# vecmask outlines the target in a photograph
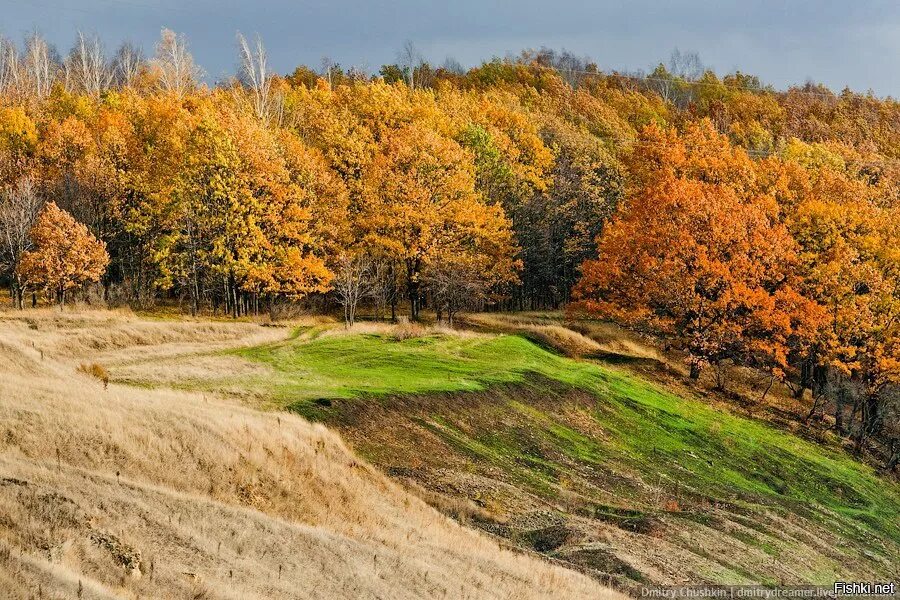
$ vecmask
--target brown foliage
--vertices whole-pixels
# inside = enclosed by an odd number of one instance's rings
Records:
[[[30,232],[35,249],[24,253],[18,271],[26,286],[44,290],[55,295],[61,305],[64,301],[66,292],[86,283],[99,281],[109,261],[104,242],[96,239],[83,224],[79,223],[69,214],[51,202],[45,205]]]

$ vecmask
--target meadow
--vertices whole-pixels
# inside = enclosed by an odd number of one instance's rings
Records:
[[[590,345],[578,332],[544,332],[542,344],[520,335],[363,324],[350,331],[323,323],[282,330],[281,340],[207,353],[194,364],[227,365],[229,374],[159,378],[161,369],[132,364],[118,371],[123,379],[149,388],[164,384],[207,393],[235,391],[245,402],[298,414],[338,430],[358,453],[455,518],[502,537],[519,546],[616,580],[624,589],[643,582],[676,583],[681,579],[725,583],[829,583],[835,577],[896,576],[900,531],[896,517],[900,501],[900,485],[853,458],[834,440],[825,444],[806,440],[763,420],[742,415],[675,388],[668,389],[614,363],[566,357],[565,347]],[[568,344],[558,353],[547,340],[550,335]],[[648,352],[623,342],[619,347]]]
[[[177,355],[182,364],[205,352],[219,354],[280,340],[286,330],[253,324],[142,318],[126,312],[65,312],[42,310],[25,314],[0,311],[0,586],[6,598],[426,598],[543,598],[559,593],[578,599],[615,595],[583,575],[502,548],[497,541],[460,526],[393,482],[349,450],[334,432],[287,412],[263,412],[216,393],[178,390],[166,386],[140,387],[116,382],[122,364],[157,364]],[[106,371],[109,383],[95,376]]]

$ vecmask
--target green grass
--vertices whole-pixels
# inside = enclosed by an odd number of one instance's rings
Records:
[[[811,520],[880,555],[887,551],[881,541],[900,544],[900,488],[838,449],[823,447],[759,422],[716,409],[694,399],[680,397],[614,367],[562,358],[519,336],[465,337],[434,335],[401,341],[382,335],[345,335],[291,340],[282,343],[237,351],[240,356],[272,366],[275,375],[263,382],[279,404],[312,418],[329,419],[322,399],[346,399],[377,403],[379,396],[478,391],[500,384],[520,383],[527,386],[541,386],[543,381],[589,391],[597,401],[585,416],[606,434],[601,438],[583,432],[551,411],[508,398],[504,407],[519,416],[537,442],[525,442],[521,431],[465,430],[451,406],[434,417],[430,427],[460,451],[503,468],[538,494],[551,494],[560,475],[572,470],[571,464],[632,472],[651,485],[665,480],[694,500],[724,501],[739,506],[792,513]],[[622,494],[636,493],[624,486]]]
[[[239,350],[236,354],[273,366],[277,376],[270,384],[278,400],[301,410],[313,400],[324,398],[351,398],[363,395],[376,395],[481,390],[493,383],[522,381],[528,372],[549,373],[562,369],[561,359],[548,353],[535,352],[536,348],[530,342],[514,336],[461,338],[435,335],[399,341],[380,335],[355,335],[351,336],[324,336],[308,342],[284,343]]]

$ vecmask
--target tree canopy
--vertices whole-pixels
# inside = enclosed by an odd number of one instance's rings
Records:
[[[108,57],[96,36],[80,35],[67,56],[55,51],[38,34],[28,36],[22,53],[7,39],[0,44],[0,266],[18,307],[24,290],[42,291],[58,302],[95,286],[110,303],[179,302],[193,312],[220,311],[236,316],[293,301],[328,309],[331,302],[370,300],[375,314],[398,314],[404,300],[413,319],[429,308],[444,318],[466,309],[557,309],[565,306],[592,317],[611,318],[665,337],[684,351],[695,375],[707,364],[751,365],[803,388],[815,387],[823,371],[861,386],[868,401],[858,409],[865,434],[881,429],[883,399],[900,380],[900,102],[811,84],[778,91],[743,72],[720,77],[691,55],[678,55],[648,75],[601,72],[591,61],[543,49],[464,70],[452,61],[434,68],[410,44],[397,61],[372,76],[325,61],[320,69],[302,65],[284,77],[270,70],[262,42],[238,36],[240,68],[234,77],[209,88],[184,36],[165,29],[150,60],[128,43]]]

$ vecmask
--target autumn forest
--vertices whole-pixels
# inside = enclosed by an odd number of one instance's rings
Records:
[[[189,314],[274,315],[293,307],[341,314],[350,325],[359,313],[371,318],[449,321],[464,311],[558,310],[620,324],[659,337],[685,354],[692,378],[726,364],[751,367],[815,400],[836,404],[837,429],[858,445],[877,435],[900,447],[900,435],[886,418],[900,375],[900,102],[850,90],[836,92],[812,83],[777,91],[752,75],[688,68],[680,55],[647,74],[602,73],[590,60],[543,49],[464,70],[453,64],[435,68],[408,46],[397,62],[370,74],[328,63],[283,74],[271,73],[261,41],[237,37],[235,76],[210,86],[182,36],[165,29],[150,56],[127,44],[110,54],[96,37],[80,34],[71,50],[61,55],[37,34],[0,44],[0,278],[16,308],[76,302],[134,307],[177,306]],[[896,467],[900,449],[887,453]]]

